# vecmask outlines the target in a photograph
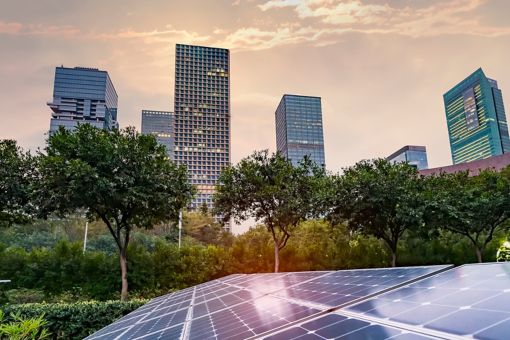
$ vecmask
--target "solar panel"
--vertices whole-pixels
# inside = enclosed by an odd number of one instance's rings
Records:
[[[447,266],[352,270],[331,272],[307,272],[264,274],[245,274],[233,275],[175,292],[152,300],[147,304],[92,335],[88,339],[133,339],[152,338],[179,339],[238,339],[267,336],[287,327],[292,328],[297,323],[303,323],[307,320],[330,310],[332,306],[342,306],[387,290],[448,268]],[[365,325],[351,331],[361,334],[374,334],[387,328],[394,332],[391,326],[378,325],[377,322],[368,324],[350,321],[342,325]],[[403,329],[394,334],[400,336],[409,333]],[[348,319],[357,320],[356,317],[343,316]],[[317,332],[324,331],[320,327]]]
[[[389,320],[409,329],[418,329],[425,332],[430,330],[446,333],[455,336],[467,336],[479,339],[506,339],[510,337],[510,263],[493,263],[487,264],[464,265],[438,274],[349,307],[344,310],[363,316],[379,319]]]
[[[413,267],[373,269],[349,270],[330,272],[307,281],[282,289],[275,295],[320,304],[331,307],[341,306],[384,291],[397,286],[424,276],[449,268],[451,266],[439,266]]]
[[[289,340],[294,339],[298,340],[319,339],[347,339],[349,340],[370,339],[385,340],[383,339],[414,340],[424,340],[433,338],[425,335],[400,329],[393,327],[341,315],[337,313],[330,313],[316,319],[302,323],[301,324],[269,336],[264,339],[269,340]]]

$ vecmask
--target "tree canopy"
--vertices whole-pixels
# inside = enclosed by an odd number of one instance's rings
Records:
[[[392,255],[392,266],[396,266],[398,242],[403,235],[405,231],[415,227],[419,227],[422,223],[422,214],[423,210],[420,198],[420,180],[417,170],[413,167],[405,163],[392,164],[382,158],[371,161],[362,161],[346,169],[342,176],[334,176],[331,181],[330,197],[326,200],[327,210],[327,218],[335,224],[346,222],[351,230],[374,236],[385,241]]]
[[[34,167],[33,158],[28,152],[24,152],[17,144],[15,140],[0,140],[0,225],[5,225],[10,226],[14,223],[25,223],[29,221],[31,217],[30,208],[31,185],[34,174]]]
[[[437,229],[444,229],[467,237],[474,247],[478,261],[482,263],[482,251],[491,240],[496,229],[506,221],[510,215],[510,187],[508,179],[501,174],[492,170],[484,170],[477,175],[470,177],[468,172],[461,172],[453,174],[443,174],[427,178],[426,220],[428,228]]]
[[[41,215],[46,216],[51,213],[65,215],[80,209],[84,210],[90,220],[102,220],[112,235],[119,250],[122,279],[121,299],[127,299],[127,279],[126,252],[132,227],[151,228],[156,224],[176,218],[179,210],[186,206],[195,191],[188,182],[186,169],[173,163],[169,160],[164,147],[158,144],[153,136],[138,134],[132,127],[124,130],[108,131],[95,128],[87,124],[79,126],[75,131],[69,131],[62,128],[48,138],[46,154],[39,154],[39,166],[40,176],[37,188],[37,206]]]
[[[271,234],[274,243],[275,263],[275,272],[279,271],[279,251],[284,248],[294,228],[302,221],[313,214],[313,208],[312,203],[319,178],[325,175],[324,170],[316,165],[306,158],[296,167],[279,153],[271,154],[266,150],[261,152],[256,152],[250,156],[240,161],[237,165],[226,168],[219,177],[219,184],[214,198],[215,204],[215,212],[228,220],[232,217],[238,222],[251,218],[263,223]]]

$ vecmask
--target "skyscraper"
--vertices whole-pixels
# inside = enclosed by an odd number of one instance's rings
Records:
[[[171,159],[173,159],[174,151],[174,137],[173,114],[172,112],[149,110],[142,110],[141,130],[142,134],[153,134],[158,142],[166,147],[167,153]]]
[[[321,98],[317,97],[294,95],[285,94],[282,98],[275,113],[276,129],[276,138],[277,150],[294,164],[296,165],[302,160],[305,155],[309,155],[311,160],[320,166],[325,167],[325,162],[322,119]]]
[[[444,94],[444,101],[451,149],[453,164],[482,159],[510,152],[510,142],[502,95],[495,80],[487,78],[480,67],[475,72]]]
[[[176,44],[175,72],[174,145],[174,159],[177,163],[187,165],[190,182],[197,187],[198,192],[190,208],[195,209],[205,204],[212,208],[212,197],[221,170],[230,164],[230,80],[229,49]]]
[[[419,170],[428,169],[428,164],[426,148],[425,146],[421,146],[407,145],[396,151],[386,158],[389,162],[394,163],[406,162],[411,165],[416,167]]]
[[[53,96],[53,101],[46,104],[53,110],[50,125],[50,133],[55,132],[59,126],[63,126],[68,129],[74,129],[79,123],[88,123],[98,128],[110,129],[109,130],[118,128],[117,115],[117,109],[118,97],[112,82],[107,72],[92,68],[77,67],[69,68],[61,66],[56,68],[55,73]]]

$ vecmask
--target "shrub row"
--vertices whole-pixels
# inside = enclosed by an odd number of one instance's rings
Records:
[[[102,302],[96,301],[71,303],[59,303],[51,304],[43,303],[29,304],[7,305],[1,307],[5,314],[5,322],[9,321],[13,314],[17,314],[23,318],[36,318],[43,314],[47,323],[45,327],[50,333],[53,339],[82,339],[87,336],[102,328],[146,303],[148,301],[139,299],[127,302],[113,301],[108,301]]]

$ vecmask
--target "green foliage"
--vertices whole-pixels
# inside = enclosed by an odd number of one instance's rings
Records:
[[[148,300],[132,300],[128,302],[113,301],[99,302],[95,301],[87,302],[44,304],[46,303],[35,304],[7,305],[3,307],[5,314],[15,315],[25,319],[34,319],[44,315],[45,324],[44,325],[55,339],[81,339],[89,335],[146,303]],[[12,316],[6,320],[12,320]]]
[[[406,163],[392,164],[382,158],[372,161],[362,161],[345,170],[342,176],[332,177],[330,195],[326,202],[328,219],[335,223],[346,222],[350,229],[368,235],[384,240],[392,254],[392,266],[396,266],[396,259],[399,240],[407,230],[419,227],[422,223],[422,205],[420,191],[421,182],[416,169]]]
[[[12,283],[0,285],[0,290],[4,290],[3,301],[13,303],[36,301],[76,301],[93,299],[102,300],[113,299],[120,285],[118,264],[119,260],[118,254],[107,253],[100,251],[88,251],[83,253],[81,243],[71,243],[61,240],[54,249],[42,248],[34,249],[29,252],[23,249],[10,247],[4,248],[0,247],[0,278],[11,279]],[[230,274],[233,260],[228,249],[211,245],[190,244],[184,243],[180,251],[176,244],[169,244],[163,241],[157,241],[152,251],[140,243],[134,242],[129,246],[127,264],[129,269],[128,282],[136,296],[150,297],[210,280],[214,278]]]
[[[426,195],[426,213],[425,217],[427,226],[450,231],[461,235],[470,240],[475,250],[478,262],[482,262],[482,252],[493,238],[495,231],[503,225],[510,215],[510,181],[500,173],[490,170],[483,170],[479,175],[470,177],[467,171],[453,174],[442,174],[438,176],[431,176],[426,179],[427,188]]]
[[[21,149],[14,140],[0,140],[0,226],[10,226],[14,223],[26,223],[31,219],[30,202],[30,196],[32,180],[34,175],[34,164],[32,156]]]
[[[5,294],[8,303],[13,304],[34,303],[43,302],[45,299],[45,292],[39,289],[33,289],[21,288],[19,289],[12,289],[5,292]]]
[[[44,319],[44,314],[33,318],[24,318],[20,316],[20,313],[11,313],[9,319],[12,321],[4,321],[4,312],[0,309],[0,338],[6,338],[15,340],[44,339],[48,338],[50,334],[45,327],[47,323]]]
[[[271,234],[274,243],[275,265],[275,272],[279,271],[279,251],[284,248],[294,229],[304,220],[316,211],[311,207],[317,187],[317,183],[325,174],[323,169],[316,166],[306,156],[298,166],[294,166],[291,162],[278,153],[270,155],[267,151],[257,152],[242,160],[236,165],[224,169],[219,178],[219,184],[214,198],[215,204],[215,213],[228,220],[232,217],[237,221],[242,221],[251,217],[257,221],[263,223]]]
[[[232,234],[224,230],[223,226],[219,223],[207,211],[198,213],[194,212],[189,212],[183,215],[183,234],[192,238],[206,245],[211,244],[221,246],[227,246],[231,244],[233,238]]]
[[[133,128],[111,131],[95,128],[87,124],[82,124],[74,132],[61,128],[47,140],[46,154],[39,154],[38,170],[40,174],[34,196],[41,216],[45,217],[54,212],[64,216],[79,210],[84,210],[90,220],[103,220],[119,248],[122,287],[121,298],[127,299],[127,278],[126,253],[130,238],[130,233],[135,226],[148,229],[157,224],[176,218],[178,211],[183,208],[192,197],[194,190],[187,180],[186,168],[175,164],[169,160],[164,147],[158,144],[153,136],[138,134]]]
[[[510,242],[506,241],[498,248],[496,258],[498,262],[501,261],[510,261]]]

